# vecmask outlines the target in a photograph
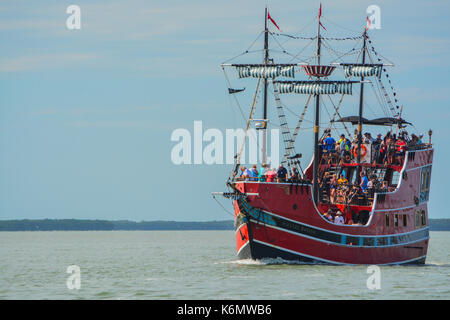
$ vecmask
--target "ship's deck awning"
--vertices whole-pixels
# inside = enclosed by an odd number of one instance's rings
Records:
[[[405,119],[389,117],[385,117],[383,118],[379,118],[371,120],[365,119],[367,118],[362,118],[362,124],[370,125],[387,126],[391,126],[395,124],[407,124],[411,125],[411,123],[404,120]],[[334,121],[337,122],[347,122],[351,123],[355,125],[359,123],[359,116],[348,116]]]

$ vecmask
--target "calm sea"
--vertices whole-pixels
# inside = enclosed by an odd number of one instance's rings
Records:
[[[0,232],[0,299],[450,299],[450,232],[431,232],[429,252],[425,266],[381,266],[380,290],[369,290],[366,283],[369,276],[366,266],[336,266],[284,264],[274,260],[263,261],[237,260],[235,254],[234,231],[106,231],[102,232]],[[80,289],[68,289],[67,279],[77,275],[67,273],[67,267],[77,265],[80,271]],[[69,281],[69,287],[77,282]]]

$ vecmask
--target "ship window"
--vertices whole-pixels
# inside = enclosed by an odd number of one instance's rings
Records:
[[[398,214],[395,214],[394,217],[394,226],[397,227],[398,227],[399,223],[398,225]]]
[[[422,202],[428,201],[429,197],[430,186],[431,170],[431,166],[427,166],[422,168],[421,173],[420,184],[420,188],[419,201]]]
[[[405,213],[402,218],[403,222],[403,226],[406,227],[407,225],[407,216]]]
[[[422,226],[425,226],[426,224],[426,214],[424,210],[422,210],[421,215],[421,222]]]
[[[418,227],[420,226],[420,212],[417,211],[415,214],[415,226]]]
[[[400,179],[400,173],[397,171],[393,171],[392,177],[391,186],[398,186]]]
[[[390,222],[389,224],[390,217],[389,214],[386,214],[385,217],[385,221],[386,227],[389,227]]]

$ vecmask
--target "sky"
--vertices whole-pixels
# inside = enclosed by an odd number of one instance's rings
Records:
[[[225,191],[225,182],[231,169],[231,165],[175,165],[171,160],[171,151],[176,143],[170,140],[174,129],[185,128],[193,133],[194,120],[202,121],[204,129],[213,128],[224,129],[243,127],[239,110],[228,95],[226,82],[220,64],[246,50],[263,29],[264,7],[268,5],[270,13],[284,33],[313,37],[317,29],[315,22],[320,1],[168,1],[136,0],[120,1],[2,0],[0,6],[0,219],[30,219],[53,218],[203,221],[231,219],[231,203],[222,200],[227,212],[210,196],[212,191]],[[381,11],[381,28],[369,32],[377,51],[396,65],[388,71],[403,108],[403,117],[414,124],[414,131],[425,134],[432,127],[435,150],[429,207],[429,218],[450,218],[450,214],[445,204],[450,176],[447,166],[450,150],[446,145],[450,131],[449,55],[450,3],[445,0],[417,1],[328,1],[322,0],[323,36],[354,36],[362,33],[368,5],[378,5]],[[81,30],[68,30],[66,8],[73,3],[81,8]],[[311,158],[312,138],[306,130],[296,147],[303,152],[302,165],[306,166]],[[296,55],[305,42],[278,37],[282,46]],[[233,86],[251,88],[251,82],[240,82],[229,73]],[[246,113],[250,110],[251,94],[241,102]],[[287,98],[291,108],[300,113],[299,103]],[[258,51],[246,61],[255,63],[261,57]],[[350,101],[343,110],[357,110],[357,104]],[[262,49],[262,39],[258,38],[252,49]],[[307,121],[314,119],[310,111]],[[367,110],[373,112],[371,103]]]

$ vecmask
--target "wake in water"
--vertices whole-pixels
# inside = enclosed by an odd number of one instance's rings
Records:
[[[257,260],[251,259],[246,259],[227,261],[215,263],[216,264],[227,264],[250,265],[259,265],[263,266],[268,265],[281,265],[285,264],[290,265],[314,265],[333,266],[325,263],[318,262],[314,263],[307,263],[299,261],[286,260],[279,257],[277,258],[265,258]],[[450,264],[446,263],[432,261],[423,265],[410,264],[402,265],[387,265],[382,267],[443,267],[450,267]],[[347,266],[355,266],[353,265],[340,265],[340,267]]]
[[[279,257],[277,258],[265,258],[257,260],[251,259],[245,259],[229,261],[221,262],[219,263],[229,264],[250,265],[280,265],[284,264],[295,265],[311,265],[311,263],[306,263],[299,261],[286,260]],[[322,263],[316,263],[313,265],[317,264],[318,265],[322,265]]]
[[[425,267],[450,267],[450,264],[441,262],[428,262],[423,265]]]

